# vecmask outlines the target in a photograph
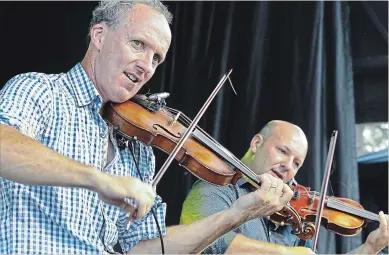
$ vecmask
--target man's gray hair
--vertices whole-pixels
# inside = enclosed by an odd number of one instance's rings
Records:
[[[98,6],[94,9],[92,18],[90,23],[89,32],[93,25],[104,22],[110,27],[114,26],[120,23],[121,17],[125,17],[135,4],[143,4],[149,6],[155,10],[161,13],[167,20],[168,24],[172,24],[173,16],[166,6],[158,0],[108,0],[104,1],[101,1]],[[91,36],[88,34],[88,38]]]

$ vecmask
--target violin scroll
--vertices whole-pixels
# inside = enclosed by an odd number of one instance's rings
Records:
[[[315,235],[316,229],[312,222],[306,222],[292,206],[288,203],[281,211],[277,212],[272,215],[267,217],[272,222],[281,226],[290,225],[292,229],[292,234],[296,235],[301,239],[306,240],[310,239]]]

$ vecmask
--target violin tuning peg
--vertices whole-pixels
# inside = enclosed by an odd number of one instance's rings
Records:
[[[280,225],[283,226],[284,226],[284,221],[281,221]]]
[[[266,216],[267,220],[270,220],[270,216]]]

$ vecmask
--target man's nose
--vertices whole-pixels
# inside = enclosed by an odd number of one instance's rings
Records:
[[[142,72],[143,75],[150,73],[152,73],[154,69],[153,66],[153,54],[148,53],[144,53],[146,54],[143,54],[142,58],[141,58],[137,61],[137,65],[138,71]]]
[[[287,171],[288,170],[289,170],[293,168],[293,159],[294,161],[293,157],[289,157],[288,160],[287,159],[285,166]]]
[[[286,164],[281,165],[282,171],[284,172],[288,171],[293,168],[293,160],[294,159],[290,158],[284,163]]]

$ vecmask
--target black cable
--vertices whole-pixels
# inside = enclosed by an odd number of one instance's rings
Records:
[[[118,144],[119,149],[127,147],[130,151],[137,169],[139,177],[143,183],[144,181],[142,174],[141,174],[139,166],[135,156],[133,143],[134,141],[135,140],[131,139],[131,148],[129,148],[128,143],[128,140],[130,140],[123,137],[123,138],[127,140],[126,142],[120,141],[117,138],[119,127],[120,126],[117,125],[113,126],[113,135],[115,138]],[[152,207],[150,210],[152,214],[157,225],[157,228],[158,230],[161,243],[162,254],[165,254],[165,252],[162,234],[157,218],[153,209]]]
[[[157,225],[157,228],[159,233],[161,244],[162,254],[165,254],[165,252],[163,240],[162,234],[157,218],[153,209],[152,207],[150,210],[152,214],[154,217],[155,221]],[[131,148],[130,150],[139,175],[141,180],[144,182],[143,177],[141,174],[138,164],[135,157],[133,145],[133,140],[131,140]]]

